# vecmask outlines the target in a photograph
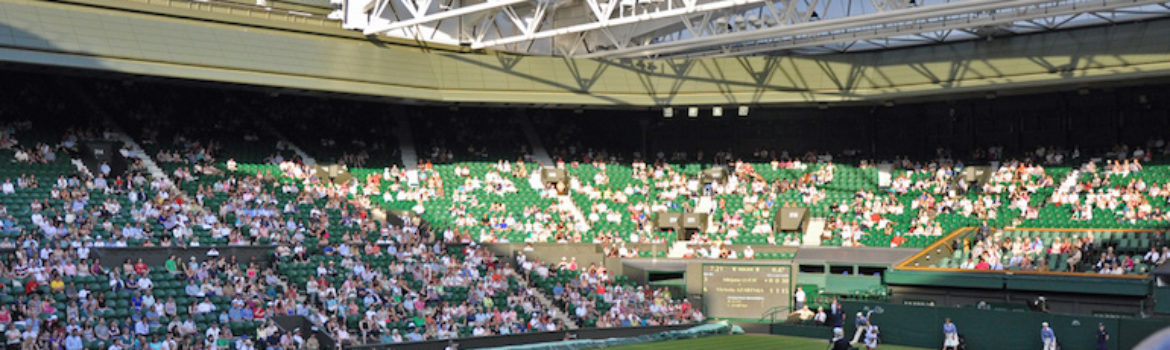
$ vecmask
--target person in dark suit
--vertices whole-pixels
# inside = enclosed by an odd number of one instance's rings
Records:
[[[831,305],[830,310],[830,319],[831,327],[838,328],[842,328],[844,324],[845,320],[845,313],[843,307],[840,303],[838,299],[834,298]]]
[[[987,237],[991,236],[991,228],[984,219],[975,236],[975,241],[977,242],[984,241]]]
[[[1096,350],[1108,350],[1109,333],[1105,330],[1105,326],[1103,323],[1099,323],[1097,335]]]

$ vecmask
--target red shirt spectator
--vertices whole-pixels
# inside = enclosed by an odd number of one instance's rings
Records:
[[[26,283],[25,286],[25,291],[26,295],[29,294],[35,293],[38,287],[39,287],[39,283],[37,282],[35,278],[29,278]]]
[[[990,266],[988,262],[984,260],[981,259],[979,263],[976,265],[975,269],[978,270],[990,270]]]
[[[139,275],[146,275],[149,271],[149,267],[144,263],[142,259],[139,259],[137,263],[134,266],[134,271]]]
[[[907,241],[908,240],[904,237],[900,235],[896,236],[891,239],[891,245],[895,247],[901,246],[903,243]]]

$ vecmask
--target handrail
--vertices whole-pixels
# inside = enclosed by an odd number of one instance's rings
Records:
[[[945,272],[956,272],[969,273],[992,274],[1019,275],[1033,275],[1062,277],[1082,277],[1105,278],[1130,279],[1147,279],[1150,275],[1130,274],[1117,275],[1111,274],[1104,274],[1080,272],[1064,272],[1042,271],[1012,270],[980,270],[952,268],[926,267],[908,267],[897,269],[901,270],[922,271]]]
[[[935,250],[940,246],[945,244],[955,238],[959,235],[967,231],[974,230],[974,227],[963,227],[955,230],[951,233],[937,240],[933,243],[916,254],[904,260],[897,265],[895,265],[895,269],[911,268],[907,264],[920,258],[929,252]]]
[[[762,313],[760,319],[761,322],[766,321],[770,321],[770,323],[776,323],[775,320],[776,319],[775,315],[778,313],[783,313],[785,316],[785,320],[787,317],[787,311],[788,313],[787,307],[775,306],[770,308]]]
[[[1005,228],[1006,231],[1031,231],[1054,232],[1072,232],[1083,231],[1106,232],[1121,232],[1144,233],[1158,233],[1163,232],[1163,230],[1149,229],[1118,229],[1096,228],[1039,228],[1017,227]]]

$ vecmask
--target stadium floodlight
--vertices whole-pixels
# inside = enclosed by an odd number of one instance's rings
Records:
[[[699,113],[699,108],[697,107],[689,107],[687,113],[689,118],[697,118]]]
[[[673,108],[669,107],[667,107],[662,110],[664,119],[665,118],[673,118],[674,114],[673,112]]]
[[[748,116],[749,112],[749,107],[747,106],[739,106],[738,109],[738,116],[743,117],[744,117]]]
[[[720,106],[714,106],[716,107],[712,107],[712,115],[715,117],[722,117],[723,115],[723,108]]]

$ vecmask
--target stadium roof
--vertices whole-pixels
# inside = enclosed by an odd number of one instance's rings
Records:
[[[0,69],[9,64],[95,71],[277,88],[280,93],[338,93],[382,98],[401,103],[521,106],[535,108],[578,108],[611,107],[623,109],[693,108],[719,105],[724,108],[780,106],[807,107],[845,104],[888,105],[915,101],[1007,95],[1018,93],[1126,85],[1166,84],[1170,71],[1170,17],[1099,26],[949,43],[843,53],[686,58],[580,58],[513,54],[382,36],[366,36],[325,18],[289,14],[261,9],[222,12],[217,3],[80,0],[0,0]]]
[[[1156,18],[1170,15],[1170,2],[1163,0],[347,0],[345,26],[366,33],[535,55],[566,56],[588,58],[691,57],[732,56],[786,53],[809,54],[839,53],[968,40]]]

